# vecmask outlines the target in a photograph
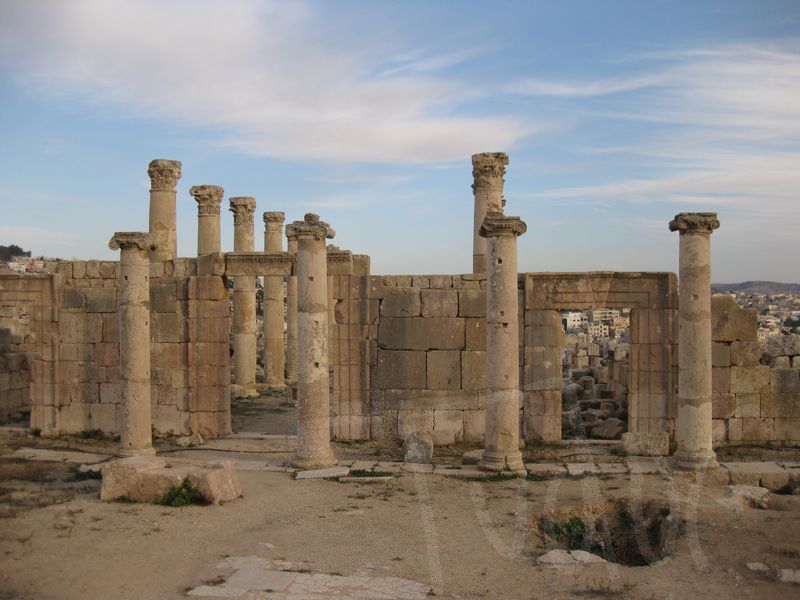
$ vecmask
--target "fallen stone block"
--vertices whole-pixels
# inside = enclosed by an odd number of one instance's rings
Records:
[[[613,440],[614,439],[619,439],[626,428],[626,424],[622,420],[611,417],[607,419],[592,429],[591,436],[592,438]]]
[[[136,502],[159,503],[167,492],[174,486],[180,485],[186,478],[192,483],[206,502],[216,504],[230,501],[241,496],[241,486],[232,461],[218,461],[203,463],[181,460],[168,460],[160,457],[146,456],[134,456],[113,461],[103,466],[102,475],[101,500],[108,502],[123,498]]]
[[[461,463],[464,465],[478,465],[483,455],[483,451],[482,449],[466,451],[462,456]]]
[[[404,462],[408,463],[431,464],[433,456],[433,441],[431,435],[425,432],[415,432],[408,435],[403,442]]]
[[[731,485],[761,486],[770,490],[776,490],[786,486],[789,482],[789,473],[782,467],[776,463],[768,462],[728,462],[721,465],[728,470]]]
[[[346,476],[350,473],[350,468],[343,465],[338,465],[329,468],[312,470],[300,471],[297,472],[294,477],[297,480],[308,479],[331,478],[336,478]]]

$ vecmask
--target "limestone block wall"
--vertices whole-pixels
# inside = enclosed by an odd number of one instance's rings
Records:
[[[31,372],[28,393],[32,426],[46,434],[69,433],[98,429],[111,434],[119,432],[121,424],[117,291],[118,263],[114,261],[59,261],[48,264],[49,275],[0,275],[0,326],[13,327],[10,337],[15,352],[27,352]],[[196,277],[196,262],[193,258],[151,263],[151,387],[153,428],[160,433],[187,434],[198,431],[207,437],[230,432],[228,338],[230,326],[229,301],[222,277]]]
[[[741,309],[731,296],[712,296],[712,340],[713,432],[715,444],[753,444],[771,442],[781,445],[800,445],[800,335],[782,336],[769,343],[766,354],[757,341],[757,323],[755,309]]]
[[[483,441],[486,397],[486,282],[484,273],[466,275],[370,276],[368,290],[369,410],[372,439],[395,440],[415,431],[430,431],[437,446],[463,440],[475,442]]]
[[[0,423],[6,423],[14,413],[30,410],[31,376],[31,369],[36,356],[35,353],[25,353],[16,351],[15,346],[24,340],[23,336],[12,335],[10,329],[3,327],[0,331]]]

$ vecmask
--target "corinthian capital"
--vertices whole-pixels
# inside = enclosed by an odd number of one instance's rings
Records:
[[[108,245],[111,250],[115,250],[126,249],[135,247],[141,250],[148,250],[152,248],[153,243],[149,233],[145,232],[115,232]]]
[[[244,225],[253,223],[253,217],[256,206],[256,200],[252,197],[231,197],[229,200],[229,210],[233,213],[235,225]]]
[[[504,181],[505,167],[509,162],[508,154],[500,152],[496,153],[483,153],[472,155],[473,173],[474,182],[473,189],[484,188],[495,188],[502,189]]]
[[[711,212],[703,212],[701,213],[678,213],[675,217],[669,224],[670,231],[679,231],[681,234],[685,232],[700,233],[711,233],[721,225],[717,217],[717,213]]]
[[[483,237],[515,236],[519,236],[523,234],[527,231],[527,227],[526,223],[516,216],[506,216],[498,212],[488,212],[480,228],[479,234]]]
[[[336,233],[329,224],[322,221],[318,215],[311,213],[307,213],[304,217],[304,221],[294,221],[286,226],[286,233],[287,239],[291,240],[300,238],[329,239],[333,239]]]
[[[181,176],[181,162],[176,160],[156,159],[149,162],[148,174],[151,179],[151,190],[172,191],[176,189],[177,182]]]
[[[220,215],[220,205],[224,192],[222,187],[215,185],[199,185],[190,187],[190,194],[194,197],[198,204],[198,215]]]
[[[268,212],[263,212],[263,220],[266,228],[274,227],[281,228],[285,220],[285,216],[284,212],[280,211],[272,211]]]

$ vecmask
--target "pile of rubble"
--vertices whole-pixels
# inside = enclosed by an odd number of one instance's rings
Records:
[[[579,369],[570,371],[570,378],[565,380],[562,389],[562,439],[582,439],[589,438],[610,440],[621,439],[623,433],[627,431],[627,402],[614,399],[613,394],[604,383],[596,383],[592,369]]]

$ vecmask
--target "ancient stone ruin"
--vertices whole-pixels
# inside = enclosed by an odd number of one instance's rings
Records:
[[[715,445],[753,444],[798,445],[800,437],[800,341],[790,336],[773,350],[782,360],[765,363],[756,339],[756,316],[727,297],[710,297],[710,235],[720,224],[714,213],[681,213],[668,224],[678,235],[680,274],[649,272],[518,273],[517,238],[529,229],[520,218],[507,215],[503,193],[507,154],[489,153],[473,155],[474,231],[472,274],[372,275],[368,256],[327,244],[335,236],[334,227],[312,213],[284,225],[284,212],[264,211],[264,250],[256,250],[254,227],[256,198],[230,197],[228,206],[234,217],[234,249],[224,252],[220,244],[220,209],[225,193],[219,185],[194,185],[189,192],[197,202],[197,257],[177,257],[176,188],[182,165],[170,159],[150,162],[149,232],[114,232],[108,245],[121,253],[118,261],[53,261],[45,274],[0,274],[0,418],[30,411],[30,426],[45,435],[96,430],[120,435],[120,456],[152,454],[152,433],[213,438],[231,434],[231,397],[257,396],[263,389],[292,388],[297,404],[296,467],[306,470],[336,464],[330,440],[403,440],[411,434],[427,433],[437,447],[464,441],[484,445],[480,468],[496,471],[524,471],[520,446],[562,442],[562,422],[597,420],[598,437],[624,439],[629,453],[666,454],[672,444],[676,466],[694,469],[715,466]],[[560,311],[591,308],[630,308],[630,339],[625,351],[579,351],[564,370],[565,340]],[[263,378],[257,376],[256,281],[263,281]]]

